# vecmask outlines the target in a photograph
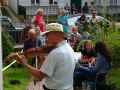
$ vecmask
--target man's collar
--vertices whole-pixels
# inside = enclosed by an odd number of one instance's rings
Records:
[[[57,44],[57,48],[58,47],[65,44],[65,43],[68,41],[65,40],[61,41],[61,42]]]

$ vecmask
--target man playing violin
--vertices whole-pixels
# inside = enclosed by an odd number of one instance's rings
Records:
[[[42,65],[40,68],[41,69],[37,69],[28,64],[27,61],[26,57],[24,55],[20,55],[17,53],[10,54],[18,61],[18,62],[22,64],[26,67],[27,67],[31,74],[40,80],[45,79],[44,85],[43,86],[44,90],[73,90],[73,74],[75,65],[74,58],[74,52],[70,45],[67,42],[64,38],[64,34],[62,25],[57,23],[51,23],[47,25],[46,26],[46,32],[42,33],[46,38],[46,44],[50,45],[54,45],[55,47],[54,49],[49,52]]]

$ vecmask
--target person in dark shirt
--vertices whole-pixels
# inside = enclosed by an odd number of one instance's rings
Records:
[[[90,35],[89,30],[89,24],[86,18],[85,14],[82,14],[80,18],[79,17],[75,24],[78,28],[78,32],[82,35],[81,39],[86,40],[84,39],[89,39]]]
[[[36,33],[34,29],[30,29],[27,34],[28,34],[28,36],[26,40],[24,42],[24,51],[25,51],[31,48],[35,48],[36,46]]]
[[[105,84],[106,86],[105,80],[106,82],[106,76],[111,67],[111,55],[110,51],[105,43],[101,41],[100,41],[96,43],[95,47],[96,53],[97,51],[97,56],[96,61],[95,68],[97,72],[96,85],[96,90],[105,90]]]
[[[26,26],[23,30],[23,37],[25,42],[28,38],[28,31],[33,28],[30,26]]]
[[[41,35],[38,35],[38,34],[34,28],[33,30],[31,26],[26,26],[24,29],[24,36],[23,34],[24,38],[24,45],[23,50],[25,51],[31,48],[37,47],[41,47],[42,43],[40,38],[37,38]]]
[[[29,50],[35,48],[36,47],[37,35],[35,30],[31,28],[28,28],[27,32],[26,30],[26,36],[28,37],[25,38],[23,50],[25,53]],[[31,64],[34,65],[35,65],[35,58],[37,57],[32,56],[32,57],[27,55],[27,56],[31,61],[32,59]]]
[[[88,14],[89,13],[89,9],[88,4],[86,1],[85,4],[82,9],[84,14]]]

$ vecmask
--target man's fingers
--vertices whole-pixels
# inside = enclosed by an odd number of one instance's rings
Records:
[[[16,52],[17,58],[17,62],[18,64],[22,64],[22,57],[17,53]]]
[[[4,60],[8,61],[14,59],[16,60],[18,64],[22,64],[27,63],[26,59],[24,55],[22,55],[18,52],[19,53],[12,53]]]
[[[17,54],[18,60],[17,58],[18,63],[22,64],[26,64],[27,62],[27,60],[25,56],[23,55],[19,55],[17,52]]]
[[[22,57],[17,53],[16,54],[18,58],[20,58]]]
[[[16,57],[16,53],[12,53],[6,57],[6,60],[10,60],[15,58]]]

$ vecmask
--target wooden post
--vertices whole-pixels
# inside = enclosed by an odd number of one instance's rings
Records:
[[[0,90],[3,90],[3,85],[2,72],[2,39],[1,36],[2,38],[1,32],[2,34],[1,22],[0,20]],[[0,6],[0,16],[1,14],[1,4]]]

